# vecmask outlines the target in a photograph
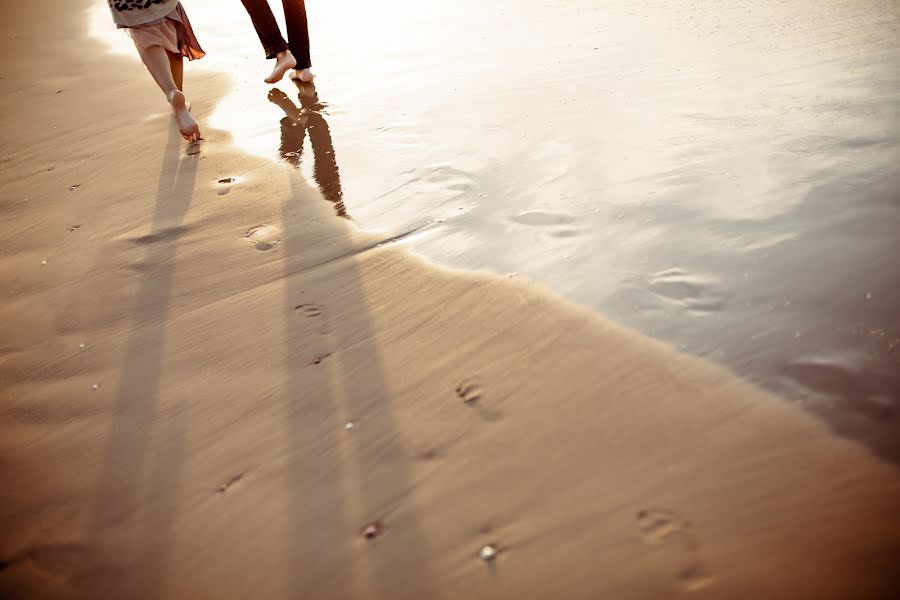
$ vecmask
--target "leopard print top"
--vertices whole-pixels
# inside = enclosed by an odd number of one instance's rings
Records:
[[[107,0],[114,22],[121,27],[132,27],[144,24],[163,18],[178,6],[180,0]]]

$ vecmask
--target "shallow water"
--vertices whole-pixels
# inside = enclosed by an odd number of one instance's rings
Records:
[[[815,410],[844,434],[860,437],[889,457],[900,459],[900,48],[900,4],[893,0],[835,1],[644,0],[537,2],[522,0],[391,0],[375,3],[311,1],[309,11],[318,93],[330,138],[330,162],[337,167],[326,191],[362,229],[377,230],[444,264],[531,277],[630,326],[724,365]],[[268,99],[267,68],[249,22],[238,1],[188,0],[185,4],[208,55],[201,66],[232,73],[237,84],[208,120],[212,127],[229,131],[242,149],[277,160],[292,156],[313,183],[313,161],[285,151],[284,111]],[[132,52],[101,6],[90,15],[95,32],[118,52]],[[287,80],[278,86],[299,107],[296,88]]]

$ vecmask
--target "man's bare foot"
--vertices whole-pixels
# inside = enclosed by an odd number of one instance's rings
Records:
[[[189,109],[184,94],[180,91],[175,90],[169,100],[180,132],[184,139],[190,142],[199,140],[201,136],[199,126],[190,114]]]
[[[273,84],[281,80],[289,70],[295,68],[297,63],[295,58],[289,50],[276,53],[276,62],[272,72],[265,80],[266,83]]]
[[[291,76],[291,79],[300,81],[306,83],[312,82],[315,76],[308,67],[303,69],[298,69],[293,72]]]

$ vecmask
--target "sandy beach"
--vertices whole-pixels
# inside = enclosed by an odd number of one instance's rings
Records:
[[[876,448],[835,435],[829,422],[725,369],[604,317],[528,277],[453,270],[426,261],[396,242],[433,227],[432,221],[369,231],[353,223],[352,183],[336,194],[337,166],[320,158],[353,149],[327,134],[328,120],[296,140],[270,120],[283,155],[315,152],[318,176],[241,146],[227,127],[209,124],[219,102],[240,102],[233,89],[249,84],[202,64],[186,64],[186,89],[205,140],[189,146],[179,137],[162,96],[134,57],[114,54],[85,30],[90,1],[72,0],[65,11],[44,2],[4,6],[3,22],[0,274],[4,296],[0,309],[0,456],[4,477],[0,507],[0,596],[11,598],[597,599],[674,598],[892,599],[900,594],[900,472]],[[270,88],[255,82],[258,103],[273,107]],[[202,10],[190,13],[202,40]],[[292,83],[279,88],[296,99]]]

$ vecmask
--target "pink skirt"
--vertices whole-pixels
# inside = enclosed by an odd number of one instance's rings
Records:
[[[170,53],[179,54],[191,60],[202,58],[205,54],[196,37],[186,13],[180,3],[164,17],[143,25],[125,28],[138,48],[148,48],[154,46],[160,46]]]

